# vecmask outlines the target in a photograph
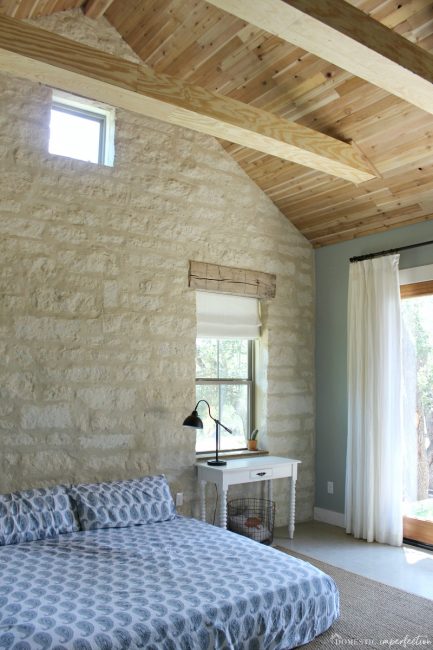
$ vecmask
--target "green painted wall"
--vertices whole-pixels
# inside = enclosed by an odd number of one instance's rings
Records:
[[[347,385],[346,362],[348,273],[350,257],[433,239],[433,220],[315,250],[316,278],[316,485],[315,506],[344,513],[345,468],[347,425]],[[433,245],[400,253],[400,268],[409,268],[433,263]],[[327,495],[327,481],[334,481],[334,495]]]

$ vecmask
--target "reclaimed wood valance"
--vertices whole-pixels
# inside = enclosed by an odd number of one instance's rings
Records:
[[[235,295],[268,299],[274,298],[276,293],[276,275],[266,273],[252,270],[224,266],[202,262],[190,261],[189,265],[188,286],[195,289],[203,291],[218,292]]]

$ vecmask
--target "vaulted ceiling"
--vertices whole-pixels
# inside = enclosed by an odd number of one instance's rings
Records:
[[[223,146],[301,232],[317,247],[433,218],[433,115],[385,90],[313,54],[274,35],[243,19],[230,14],[203,0],[37,0],[0,0],[0,13],[15,18],[30,18],[79,7],[92,19],[104,15],[147,66],[157,73],[165,74],[236,100],[345,143],[352,143],[353,150],[367,159],[368,179],[358,183],[231,142],[222,141]],[[351,0],[351,4],[427,52],[433,52],[433,2],[425,0]],[[427,76],[433,77],[432,59],[427,55]]]

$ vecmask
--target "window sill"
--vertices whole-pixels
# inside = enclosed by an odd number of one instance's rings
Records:
[[[231,459],[245,458],[257,456],[264,456],[269,454],[269,452],[265,450],[260,450],[252,451],[246,450],[241,450],[222,452],[219,453],[219,458],[224,460]],[[215,456],[215,452],[196,452],[196,460],[201,462],[201,460],[205,461],[213,459]]]

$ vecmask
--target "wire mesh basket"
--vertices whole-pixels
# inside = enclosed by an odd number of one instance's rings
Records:
[[[275,502],[269,500],[256,498],[241,498],[232,500],[228,504],[228,529],[232,531],[250,538],[261,543],[269,545],[272,543],[275,518]]]

